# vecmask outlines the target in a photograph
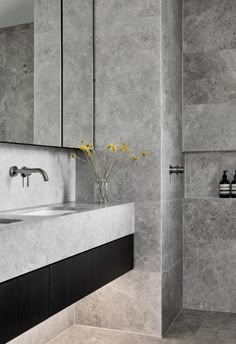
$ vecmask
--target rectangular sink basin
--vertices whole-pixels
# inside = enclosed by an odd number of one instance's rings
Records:
[[[64,209],[60,210],[56,209],[44,209],[40,210],[34,211],[18,214],[18,215],[27,216],[54,216],[67,214],[71,213],[75,213],[75,210],[68,210]]]
[[[13,223],[20,222],[23,220],[17,219],[0,219],[0,224],[10,224]]]

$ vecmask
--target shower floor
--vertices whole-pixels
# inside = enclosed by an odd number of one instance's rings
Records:
[[[77,325],[72,327],[50,342],[50,344],[162,344],[216,344],[236,344],[236,314],[216,312],[212,312],[189,310],[184,310],[179,316],[164,339],[160,339],[151,336],[139,335],[116,331]]]

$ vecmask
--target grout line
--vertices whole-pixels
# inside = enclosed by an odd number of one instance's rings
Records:
[[[47,344],[51,343],[63,334],[70,330],[72,327],[71,325],[70,327],[69,327],[63,331],[53,338],[48,342],[45,344]]]
[[[182,201],[184,199],[182,196],[181,198],[177,198],[164,200],[159,203],[169,203],[178,201]]]
[[[70,326],[61,332],[53,338],[48,342],[45,344],[49,344],[50,343],[63,334],[68,331],[74,326],[75,326],[75,302],[73,305],[74,313],[73,311],[74,318],[74,322],[72,326]],[[65,309],[60,312],[62,312],[67,309],[66,307]],[[69,306],[68,308],[69,308],[73,306]],[[55,314],[54,316],[56,316]]]
[[[162,143],[163,137],[162,129],[163,111],[163,65],[162,60],[163,54],[162,43],[163,45],[162,20],[163,20],[162,13],[163,5],[162,0],[160,0],[160,58],[160,109],[161,113],[160,114],[160,136],[161,134],[160,141],[160,175],[161,179],[160,180],[160,213],[160,271],[160,324],[160,336],[162,336],[162,329],[163,325],[162,324],[163,304],[162,299],[163,299],[162,280],[162,268],[163,260],[162,256],[163,252],[163,237],[162,233],[163,225],[163,219],[162,212],[163,208],[162,195],[162,188],[163,190],[162,183],[163,179],[162,168],[162,153],[163,141]]]
[[[92,24],[93,25],[92,29],[93,41],[93,55],[92,60],[93,58],[92,65],[92,84],[93,82],[92,89],[92,97],[93,101],[92,108],[92,136],[93,146],[96,147],[96,40],[97,42],[96,35],[96,26],[95,28],[96,20],[96,14],[95,12],[96,8],[95,4],[95,0],[92,0],[93,17]]]
[[[94,329],[102,331],[114,332],[121,333],[125,333],[133,335],[144,336],[152,338],[156,338],[161,339],[161,336],[152,335],[143,333],[128,331],[121,330],[115,329],[106,328],[94,326],[85,325],[77,324],[74,326],[79,327],[83,327],[87,328]]]
[[[164,333],[162,338],[164,338],[167,334],[175,322],[182,312],[183,312],[184,308],[182,308],[176,316],[168,328],[165,333]]]
[[[183,261],[183,257],[181,258],[176,261],[166,269],[161,271],[163,272],[162,273],[170,271],[170,270],[180,262]]]
[[[183,117],[184,107],[184,51],[183,47],[184,39],[184,0],[182,0],[182,152],[184,155],[185,157],[184,146],[184,134],[183,125],[183,121],[184,115]]]
[[[184,201],[186,194],[186,190],[187,172],[186,165],[187,167],[186,160],[186,155],[184,151],[184,124],[183,126],[184,120],[184,18],[185,0],[182,0],[182,124],[181,122],[182,128],[182,151],[184,163],[184,176],[183,180],[184,180],[183,190],[182,211],[182,258],[183,262],[182,267],[182,310],[183,312],[184,304],[184,267],[185,247],[185,242],[184,217],[184,208],[183,210],[184,205]]]
[[[236,312],[227,311],[221,310],[215,310],[203,309],[195,308],[187,307],[183,307],[183,310],[187,310],[186,311],[190,310],[202,312],[208,312],[219,313],[234,314],[232,315],[236,314]]]
[[[219,154],[230,153],[235,153],[236,151],[236,149],[228,150],[229,149],[225,150],[214,149],[210,150],[208,147],[208,150],[192,150],[184,151],[184,153],[188,155],[203,154],[214,154],[221,153]],[[205,105],[203,104],[198,104],[201,105]]]
[[[60,103],[60,139],[61,147],[65,146],[64,145],[64,126],[63,128],[64,122],[64,51],[63,47],[64,43],[64,39],[63,14],[63,4],[64,6],[63,0],[60,1],[61,11],[61,35],[60,40],[61,38],[60,50],[61,48],[60,55],[60,87],[61,85],[60,94],[60,98],[61,96]]]
[[[203,199],[204,200],[212,200],[227,201],[225,202],[230,201],[236,201],[236,199],[234,198],[230,198],[232,197],[228,198],[212,197],[188,197],[190,196],[186,197],[185,196],[184,200],[195,200],[195,199],[199,200]]]

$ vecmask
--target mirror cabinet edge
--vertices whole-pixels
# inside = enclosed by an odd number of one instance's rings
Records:
[[[64,94],[63,79],[64,81],[63,70],[63,55],[64,57],[63,50],[63,25],[64,21],[63,14],[63,5],[65,0],[60,0],[60,71],[61,75],[60,80],[60,145],[55,145],[41,144],[21,142],[11,141],[5,141],[0,139],[0,144],[13,145],[26,146],[33,147],[50,148],[71,150],[74,148],[71,146],[65,146],[63,140],[64,142],[64,136],[63,138],[64,131],[63,129],[64,125],[63,121],[64,117],[64,100],[63,98]],[[92,95],[91,118],[91,123],[92,143],[95,147],[95,116],[96,106],[95,101],[96,91],[95,82],[96,84],[95,71],[95,28],[95,0],[91,0],[92,2],[92,42],[93,40],[92,47]]]

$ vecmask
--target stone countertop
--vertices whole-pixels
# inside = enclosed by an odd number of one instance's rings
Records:
[[[134,233],[134,203],[111,203],[104,205],[85,203],[68,202],[63,204],[56,204],[39,207],[0,212],[0,219],[17,219],[22,221],[9,224],[0,224],[0,283],[13,278],[61,260],[128,235]],[[24,213],[54,208],[73,209],[73,213],[49,216],[25,216]]]

